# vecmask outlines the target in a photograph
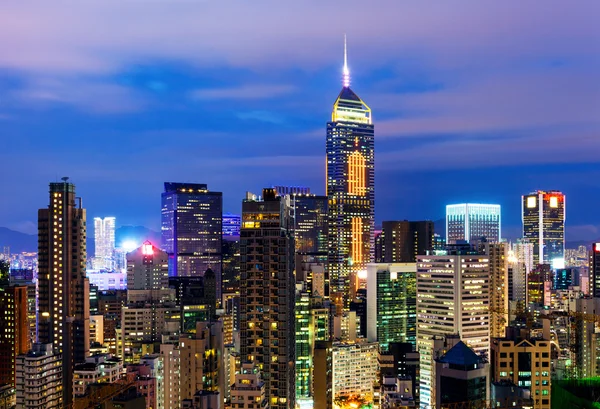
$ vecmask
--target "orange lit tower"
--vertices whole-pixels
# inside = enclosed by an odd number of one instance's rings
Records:
[[[374,254],[374,128],[372,122],[371,110],[350,88],[350,80],[345,47],[344,52],[343,87],[334,104],[331,122],[327,122],[326,161],[327,191],[329,209],[328,214],[328,270],[326,280],[326,293],[342,293],[347,301],[352,298],[350,283],[351,278],[356,276],[358,272],[365,269],[367,263],[373,260]]]

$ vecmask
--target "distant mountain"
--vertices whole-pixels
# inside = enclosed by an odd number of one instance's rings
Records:
[[[36,235],[27,234],[12,230],[4,227],[0,227],[0,252],[5,247],[10,247],[10,253],[31,252],[37,252],[38,239]]]

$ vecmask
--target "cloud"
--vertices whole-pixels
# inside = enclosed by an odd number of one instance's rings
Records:
[[[227,88],[199,89],[192,91],[190,94],[193,99],[202,100],[235,100],[258,99],[265,99],[272,98],[288,94],[294,91],[295,87],[287,85],[271,85],[266,84],[262,85],[245,85],[237,87]]]
[[[281,124],[285,122],[283,117],[279,114],[273,112],[265,111],[249,111],[247,112],[243,112],[237,113],[237,117],[243,120],[254,120],[274,124]]]
[[[103,82],[78,80],[76,81],[64,79],[43,78],[30,81],[22,88],[8,93],[9,98],[26,105],[37,107],[60,104],[73,106],[79,110],[99,114],[126,113],[139,111],[147,105],[147,101],[133,90],[123,86]]]

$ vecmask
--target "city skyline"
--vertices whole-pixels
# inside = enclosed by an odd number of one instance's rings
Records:
[[[239,202],[245,192],[276,184],[311,186],[315,194],[323,194],[322,118],[326,117],[340,84],[343,34],[348,34],[348,53],[354,88],[372,107],[377,125],[376,164],[376,221],[442,219],[446,203],[488,202],[502,205],[505,236],[518,237],[520,229],[520,196],[536,189],[560,190],[569,196],[567,240],[600,238],[600,220],[593,219],[595,193],[600,167],[593,153],[598,147],[596,110],[600,97],[594,76],[599,62],[587,52],[597,46],[598,30],[593,23],[594,2],[576,9],[557,3],[543,10],[528,4],[517,17],[507,5],[464,7],[444,5],[438,13],[426,6],[390,5],[373,7],[361,26],[348,23],[358,16],[358,8],[340,9],[324,4],[322,16],[299,4],[289,11],[273,4],[260,10],[258,21],[279,37],[258,41],[253,24],[232,17],[233,33],[216,38],[205,34],[225,31],[210,24],[198,24],[201,8],[149,5],[145,18],[129,19],[132,8],[125,8],[121,17],[111,16],[103,6],[80,6],[81,24],[68,23],[68,12],[60,7],[35,15],[37,26],[54,34],[44,38],[15,24],[0,24],[1,38],[12,38],[23,47],[15,54],[12,43],[0,42],[0,69],[4,74],[0,89],[7,97],[0,107],[0,125],[8,143],[1,158],[9,169],[23,166],[22,157],[28,158],[27,172],[1,182],[4,187],[21,193],[0,203],[0,225],[28,233],[35,233],[35,208],[45,200],[39,189],[22,189],[23,185],[42,187],[50,180],[69,175],[85,198],[90,218],[114,214],[122,225],[142,225],[157,230],[160,218],[158,193],[166,180],[205,183],[224,194],[224,211],[240,214]],[[115,40],[98,37],[97,15],[104,15],[119,30],[127,24],[133,34],[116,47],[107,47]],[[3,6],[2,20],[17,21],[25,10],[18,5]],[[156,22],[161,18],[182,20],[174,33]],[[270,147],[268,154],[253,149],[258,139]],[[297,16],[282,30],[281,21],[292,12]],[[339,22],[323,17],[339,13]],[[211,12],[222,13],[223,9],[211,4]],[[453,182],[469,179],[462,187]],[[43,153],[55,155],[50,162]],[[202,38],[212,38],[213,47]]]

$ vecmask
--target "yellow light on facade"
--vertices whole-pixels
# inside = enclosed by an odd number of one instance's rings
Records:
[[[527,198],[527,208],[535,208],[536,206],[536,197],[534,196],[530,196],[528,197]]]
[[[358,151],[354,151],[348,158],[348,193],[353,195],[362,196],[366,196],[366,160],[362,154]]]

